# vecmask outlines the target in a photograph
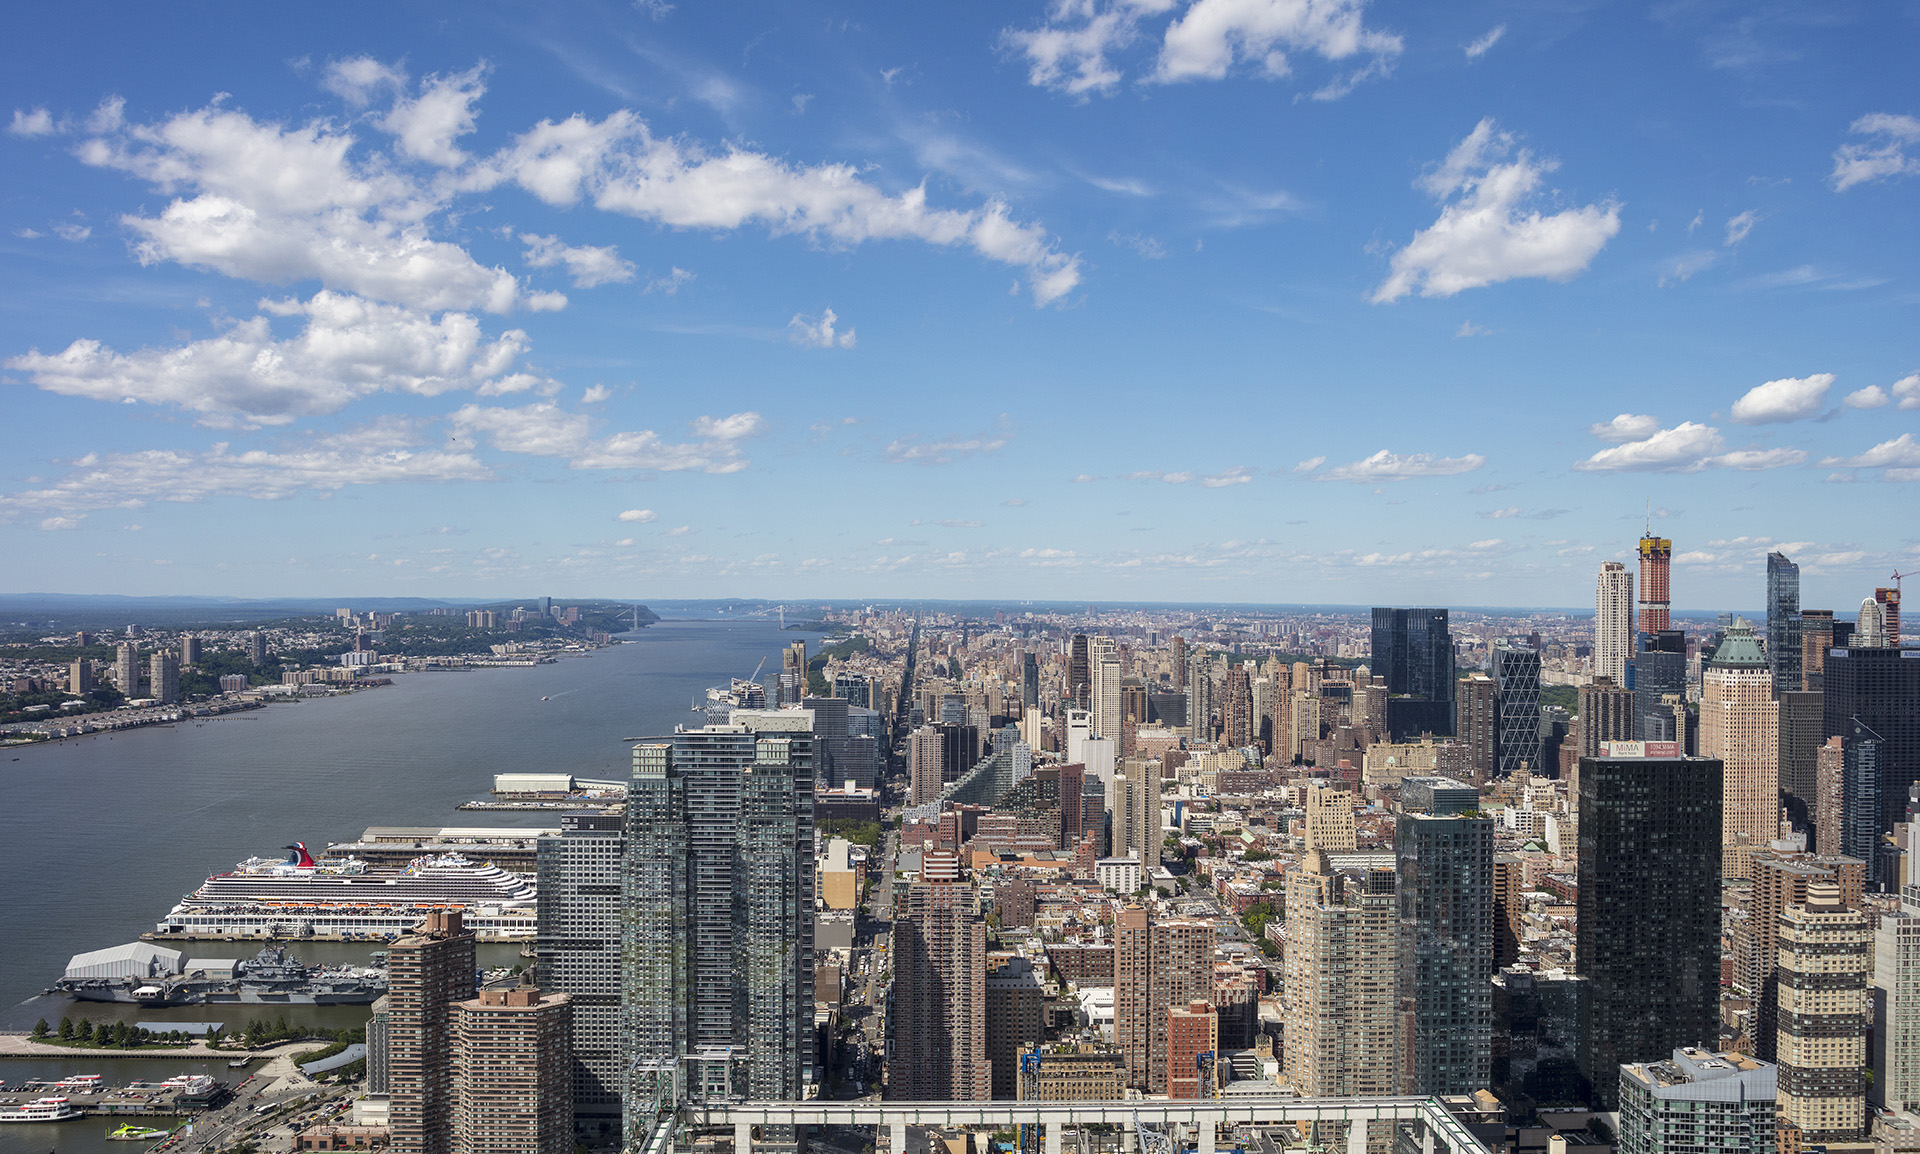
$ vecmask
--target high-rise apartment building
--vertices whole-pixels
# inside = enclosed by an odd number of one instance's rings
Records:
[[[455,1005],[474,996],[476,989],[474,936],[464,929],[459,910],[430,913],[418,927],[388,944],[387,1042],[390,1148],[396,1154],[445,1154],[453,1148],[455,1101]]]
[[[1525,770],[1552,777],[1554,770],[1541,764],[1542,745],[1540,704],[1541,674],[1540,656],[1537,650],[1499,642],[1493,649],[1492,656],[1496,703],[1496,726],[1495,739],[1498,777],[1510,777]]]
[[[813,1074],[813,946],[814,872],[810,732],[759,733],[739,724],[678,730],[670,743],[636,744],[628,793],[623,911],[623,1055],[628,1076],[624,1112],[628,1142],[637,1140],[682,1073],[687,1095],[721,1094],[774,1100],[799,1099]]]
[[[1577,690],[1578,717],[1575,725],[1579,736],[1577,756],[1599,756],[1602,745],[1613,742],[1633,740],[1633,692],[1607,675],[1602,674]]]
[[[1194,650],[1189,655],[1187,671],[1187,724],[1189,736],[1202,741],[1212,740],[1214,734],[1212,718],[1216,703],[1211,671],[1212,660],[1204,650]]]
[[[1774,675],[1749,623],[1739,617],[1727,631],[1703,672],[1700,708],[1700,753],[1721,760],[1724,776],[1722,795],[1722,876],[1731,879],[1746,879],[1749,859],[1773,839],[1779,823],[1778,704],[1773,698]]]
[[[1867,1027],[1871,1019],[1868,991],[1872,938],[1865,915],[1842,904],[1839,887],[1829,880],[1809,883],[1804,902],[1785,907],[1778,923],[1777,1042],[1779,1125],[1796,1129],[1800,1146],[1855,1141],[1866,1137]]]
[[[1855,720],[1884,742],[1881,779],[1878,784],[1882,804],[1875,834],[1889,830],[1896,821],[1904,820],[1904,809],[1909,787],[1920,779],[1920,707],[1920,657],[1913,651],[1858,643],[1829,651],[1824,677],[1824,736],[1851,736]]]
[[[83,657],[77,659],[71,664],[68,682],[68,691],[73,694],[84,696],[91,694],[94,687],[94,673],[92,663]]]
[[[1701,1049],[1676,1048],[1669,1060],[1637,1060],[1623,1065],[1612,1075],[1620,1111],[1617,1154],[1776,1154],[1775,1129],[1776,1069],[1769,1064],[1738,1053],[1716,1053]]]
[[[1767,554],[1766,659],[1771,670],[1775,695],[1802,689],[1803,685],[1799,567],[1779,551]]]
[[[1211,999],[1213,987],[1214,928],[1210,922],[1185,919],[1155,919],[1144,909],[1134,906],[1119,911],[1114,929],[1115,1039],[1127,1061],[1129,1086],[1152,1093],[1166,1093],[1168,1064],[1167,1031],[1169,1009]]]
[[[1716,758],[1634,755],[1615,746],[1601,757],[1581,759],[1579,770],[1576,965],[1588,988],[1581,1006],[1580,1071],[1604,1108],[1612,1108],[1619,1092],[1619,1066],[1686,1047],[1712,1044],[1718,1037],[1720,942],[1722,765]]]
[[[1400,1001],[1412,1010],[1411,1084],[1404,1091],[1424,1095],[1468,1094],[1491,1085],[1493,920],[1493,821],[1489,818],[1402,812],[1396,819],[1395,843],[1400,930]]]
[[[114,680],[119,691],[127,698],[139,698],[140,680],[140,671],[137,648],[133,642],[123,642],[117,647],[114,668]]]
[[[1788,907],[1806,902],[1810,886],[1826,883],[1836,886],[1844,903],[1857,904],[1864,885],[1865,862],[1851,858],[1774,849],[1758,856],[1752,861],[1745,923],[1739,927],[1735,942],[1735,985],[1744,989],[1753,1003],[1751,1035],[1756,1056],[1772,1061],[1776,1055],[1779,997],[1780,918]]]
[[[1869,1091],[1872,1103],[1883,1108],[1911,1111],[1920,1110],[1920,867],[1920,822],[1905,822],[1907,849],[1898,881],[1900,898],[1898,912],[1882,912],[1875,933],[1870,995],[1873,1016],[1871,1068],[1876,1074]],[[1920,810],[1920,797],[1914,797],[1915,808]]]
[[[176,654],[165,651],[156,651],[149,659],[149,694],[159,704],[174,704],[180,701],[179,676],[180,664]]]
[[[985,975],[985,1041],[987,1057],[991,1064],[991,1094],[994,1099],[1013,1099],[1018,1095],[1019,1055],[1044,1040],[1046,990],[1041,978],[1028,958],[1015,956],[1003,960]]]
[[[246,653],[250,663],[257,666],[265,664],[267,654],[265,634],[257,630],[249,633],[246,642]]]
[[[1285,1070],[1299,1094],[1308,1097],[1346,1097],[1401,1093],[1403,1024],[1397,990],[1401,943],[1394,871],[1382,870],[1348,873],[1334,871],[1324,850],[1314,849],[1286,877],[1286,920],[1288,935],[1283,992]]]
[[[1823,739],[1824,699],[1820,691],[1793,690],[1778,695],[1778,733],[1777,756],[1779,787],[1782,792],[1790,795],[1807,813],[1795,810],[1796,821],[1810,814],[1816,799],[1816,755]]]
[[[598,811],[562,813],[559,834],[540,837],[536,850],[538,897],[535,976],[540,987],[569,998],[570,1095],[573,1122],[589,1140],[612,1141],[619,1136],[623,1088],[620,1035],[622,983],[621,901],[625,835],[623,815]]]
[[[1824,671],[1827,652],[1835,643],[1833,614],[1831,610],[1803,609],[1800,614],[1801,626],[1801,653],[1802,689],[1817,692],[1824,688]]]
[[[179,640],[179,662],[183,667],[197,665],[201,659],[202,649],[202,640],[194,634],[184,632]]]
[[[1456,711],[1458,740],[1466,747],[1468,771],[1471,784],[1483,785],[1495,776],[1499,766],[1496,736],[1498,727],[1497,687],[1493,679],[1485,674],[1476,672],[1458,681]]]
[[[1637,632],[1654,635],[1670,628],[1670,591],[1669,584],[1672,549],[1672,540],[1651,536],[1650,527],[1639,543],[1640,581],[1640,610]]]
[[[1392,741],[1406,741],[1427,734],[1452,737],[1454,722],[1455,657],[1446,608],[1374,608],[1372,615],[1372,654],[1370,668],[1374,674],[1385,677],[1388,691],[1387,729]]]
[[[937,798],[942,789],[943,744],[942,735],[936,727],[923,725],[912,732],[908,739],[908,767],[910,796],[912,805],[925,805]]]
[[[991,1096],[992,1080],[986,1033],[988,1010],[985,971],[985,924],[973,910],[970,887],[956,884],[915,883],[908,890],[904,911],[897,923],[891,1050],[887,1066],[886,1096],[893,1100],[983,1101]]]
[[[1902,635],[1900,609],[1900,589],[1896,587],[1876,587],[1872,599],[1880,609],[1882,626],[1885,632],[1887,645],[1896,648],[1900,647]]]
[[[1616,685],[1624,687],[1627,683],[1626,671],[1632,654],[1633,622],[1633,578],[1625,564],[1618,561],[1605,561],[1597,578],[1593,652],[1593,670],[1596,677],[1607,677]]]
[[[1242,748],[1252,743],[1255,736],[1252,693],[1247,663],[1238,663],[1229,668],[1223,700],[1223,740],[1231,748]]]
[[[453,1005],[454,1072],[453,1150],[461,1154],[570,1154],[575,1148],[570,1046],[570,997],[563,993],[545,993],[528,983],[512,989],[488,989]]]

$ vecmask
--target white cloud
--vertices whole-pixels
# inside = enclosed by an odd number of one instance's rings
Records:
[[[461,436],[485,435],[495,447],[504,451],[568,460],[570,468],[669,471],[695,470],[718,474],[737,472],[749,466],[738,442],[763,430],[764,423],[757,413],[747,412],[724,417],[701,417],[689,424],[698,441],[673,443],[651,430],[617,432],[603,437],[593,436],[593,421],[585,415],[568,412],[551,403],[543,402],[515,408],[487,407],[469,404],[449,416]]]
[[[796,235],[843,247],[886,239],[915,239],[942,247],[966,245],[988,259],[1024,269],[1036,304],[1053,303],[1079,284],[1079,259],[1060,252],[1042,227],[1013,221],[1007,204],[997,199],[971,210],[931,208],[923,185],[890,196],[864,179],[852,164],[795,165],[735,146],[715,155],[684,139],[655,137],[638,116],[622,109],[597,122],[578,115],[561,122],[544,121],[468,172],[466,186],[479,191],[514,182],[550,205],[571,205],[586,197],[598,208],[678,228],[731,231],[756,222],[778,235]]]
[[[884,449],[884,458],[892,463],[946,464],[960,458],[996,452],[1010,443],[1013,434],[1005,428],[1004,418],[995,432],[968,436],[960,435],[928,440],[917,434],[895,439]],[[1094,479],[1083,474],[1083,479]]]
[[[201,423],[284,424],[304,415],[333,413],[359,397],[387,391],[430,396],[469,388],[486,395],[523,391],[541,382],[527,373],[512,372],[515,363],[528,347],[526,333],[512,329],[489,342],[474,316],[450,311],[437,318],[394,306],[324,290],[308,301],[283,300],[261,302],[263,314],[305,318],[301,333],[281,341],[273,336],[268,315],[240,321],[218,336],[172,348],[145,349],[123,355],[92,339],[78,339],[60,353],[42,354],[37,349],[7,360],[7,367],[27,374],[42,390],[106,401],[158,403],[200,414]]]
[[[1470,320],[1465,320],[1454,333],[1455,339],[1487,335],[1491,335],[1493,331],[1489,328],[1476,325]]]
[[[677,267],[673,267],[667,276],[649,280],[644,291],[647,293],[660,292],[666,295],[676,295],[682,286],[696,279],[695,273]]]
[[[1761,218],[1755,210],[1747,210],[1729,219],[1726,225],[1725,246],[1732,247],[1744,241]]]
[[[63,223],[53,226],[53,232],[66,241],[77,243],[87,240],[91,234],[91,227],[67,223]]]
[[[683,525],[678,527],[664,531],[661,536],[672,538],[690,535],[695,531],[691,525]]]
[[[22,137],[32,137],[50,135],[57,131],[54,120],[45,108],[35,108],[30,111],[14,110],[8,129],[9,134]]]
[[[1920,174],[1920,157],[1908,155],[1907,148],[1920,142],[1920,118],[1904,115],[1873,113],[1859,118],[1850,127],[1851,134],[1868,137],[1868,141],[1844,143],[1834,154],[1834,167],[1829,179],[1836,191],[1844,191],[1860,183]]]
[[[977,520],[968,520],[947,518],[937,520],[931,523],[942,527],[953,528],[981,528],[984,522]]]
[[[84,519],[85,513],[78,516],[57,516],[45,518],[40,521],[39,526],[42,530],[51,531],[70,530],[79,528]]]
[[[1589,426],[1588,433],[1598,439],[1611,443],[1620,443],[1645,439],[1659,429],[1659,423],[1653,416],[1621,413],[1610,421]]]
[[[1295,465],[1291,471],[1297,474],[1311,473],[1324,464],[1327,458],[1322,455],[1304,460]]]
[[[1427,297],[1449,297],[1463,290],[1523,277],[1565,281],[1582,272],[1619,229],[1619,203],[1610,201],[1566,209],[1549,216],[1527,206],[1558,161],[1537,160],[1524,148],[1502,163],[1513,150],[1513,136],[1497,131],[1492,118],[1484,119],[1438,166],[1416,183],[1443,204],[1440,218],[1392,256],[1390,276],[1372,294],[1374,303],[1391,302],[1417,289]]]
[[[658,520],[658,515],[651,509],[630,509],[619,513],[617,519],[622,522],[641,523],[650,523]]]
[[[1786,422],[1818,416],[1823,409],[1826,396],[1836,378],[1832,373],[1817,373],[1804,378],[1785,378],[1766,382],[1751,389],[1731,406],[1731,419],[1737,423],[1751,425]]]
[[[604,385],[597,384],[584,390],[582,397],[582,404],[594,404],[603,403],[611,397],[613,391]]]
[[[1890,398],[1886,390],[1877,385],[1869,385],[1846,395],[1843,401],[1847,407],[1862,410],[1869,410],[1883,407],[1890,403]]]
[[[456,168],[468,160],[467,154],[454,145],[454,141],[472,132],[477,114],[474,107],[486,91],[482,79],[486,67],[480,64],[464,73],[426,77],[417,96],[399,98],[388,113],[375,124],[395,136],[401,153],[446,168]]]
[[[1477,39],[1462,48],[1468,60],[1477,59],[1485,54],[1502,39],[1507,29],[1505,24],[1499,24]]]
[[[1482,513],[1480,516],[1485,519],[1510,519],[1522,516],[1523,510],[1517,505]]]
[[[1245,466],[1237,466],[1216,474],[1208,475],[1187,471],[1168,472],[1157,470],[1138,471],[1126,474],[1123,479],[1136,480],[1153,480],[1176,485],[1197,484],[1207,488],[1222,488],[1249,483],[1257,473],[1255,469]]]
[[[1082,97],[1091,92],[1109,92],[1116,88],[1123,75],[1108,59],[1108,53],[1129,46],[1139,38],[1139,17],[1171,8],[1171,0],[1157,3],[1101,2],[1097,0],[1057,0],[1049,6],[1048,20],[1036,29],[1004,29],[1001,38],[1002,47],[1026,56],[1031,86],[1051,88]]]
[[[842,332],[836,332],[837,314],[828,307],[816,321],[803,314],[796,314],[788,323],[789,340],[802,347],[825,348],[853,348],[856,342],[855,330],[849,328]]]
[[[283,450],[235,450],[223,443],[203,452],[160,450],[119,454],[92,454],[72,462],[67,476],[38,489],[0,495],[0,517],[45,512],[73,514],[92,509],[141,507],[153,502],[197,502],[223,497],[281,499],[305,491],[335,491],[347,486],[415,481],[437,482],[492,479],[491,471],[468,452],[421,449],[410,422],[388,420]]]
[[[360,56],[329,62],[321,80],[322,87],[340,97],[351,107],[362,108],[388,92],[397,93],[405,87],[408,79],[403,71],[367,56]]]
[[[1809,458],[1802,449],[1749,447],[1728,451],[1718,428],[1688,421],[1671,429],[1660,429],[1648,435],[1598,452],[1573,466],[1576,470],[1591,472],[1650,472],[1691,473],[1714,467],[1753,471],[1800,465]]]
[[[1902,410],[1920,410],[1920,374],[1911,374],[1897,381],[1892,387],[1892,394],[1898,401],[1898,407]]]
[[[1438,457],[1432,454],[1413,454],[1401,456],[1384,449],[1364,459],[1335,467],[1317,475],[1316,480],[1373,484],[1411,479],[1457,475],[1479,469],[1485,464],[1485,458],[1478,454],[1468,454],[1458,457]]]
[[[526,247],[525,259],[530,266],[543,269],[564,263],[577,288],[590,288],[609,283],[632,281],[636,270],[631,263],[620,258],[614,246],[569,246],[553,235],[520,234],[519,239]]]
[[[1660,287],[1687,281],[1693,276],[1717,264],[1721,256],[1719,251],[1711,249],[1693,249],[1681,253],[1674,257],[1670,269],[1657,281]]]
[[[1920,469],[1920,444],[1911,433],[1905,433],[1898,438],[1880,443],[1860,455],[1849,458],[1829,458],[1822,461],[1821,465],[1860,468]]]

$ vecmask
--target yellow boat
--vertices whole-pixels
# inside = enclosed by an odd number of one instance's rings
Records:
[[[108,1140],[116,1140],[137,1141],[162,1139],[169,1136],[170,1131],[130,1124],[124,1124],[118,1128],[110,1131],[105,1135]]]

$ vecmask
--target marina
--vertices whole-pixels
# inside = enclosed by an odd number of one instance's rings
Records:
[[[123,1117],[176,1117],[212,1107],[227,1093],[227,1087],[209,1075],[185,1073],[157,1082],[136,1080],[117,1088],[108,1086],[100,1075],[75,1075],[60,1079],[30,1079],[17,1085],[0,1086],[0,1122],[37,1123],[64,1121],[93,1115]]]

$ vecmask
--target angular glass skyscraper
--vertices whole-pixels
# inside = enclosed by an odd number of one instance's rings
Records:
[[[1454,735],[1455,652],[1448,622],[1448,610],[1441,608],[1375,608],[1372,612],[1372,673],[1387,680],[1387,728],[1394,741],[1416,738],[1424,732],[1443,737]]]
[[[1552,776],[1541,764],[1541,724],[1540,705],[1541,669],[1539,653],[1533,649],[1501,643],[1495,646],[1492,653],[1496,706],[1495,744],[1498,776],[1508,777],[1525,768],[1536,774]]]
[[[717,1094],[771,1100],[798,1098],[813,1074],[813,834],[810,735],[803,732],[757,734],[743,725],[680,730],[670,742],[636,745],[628,797],[622,947],[624,974],[622,1041],[627,1080],[624,1116],[629,1143],[644,1138],[662,1103]]]
[[[1767,555],[1766,654],[1773,678],[1775,696],[1802,689],[1801,667],[1802,661],[1799,568],[1782,553],[1772,551]]]

